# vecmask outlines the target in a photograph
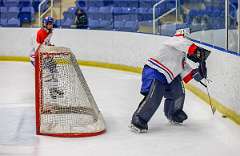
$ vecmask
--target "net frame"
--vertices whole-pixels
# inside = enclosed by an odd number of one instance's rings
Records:
[[[101,113],[98,108],[94,99],[92,95],[85,79],[82,73],[75,57],[72,53],[69,48],[61,47],[56,47],[50,46],[40,45],[35,53],[35,88],[36,122],[36,134],[38,135],[42,135],[62,137],[86,137],[99,135],[105,132],[105,123]],[[49,114],[53,114],[55,115],[64,113],[64,112],[80,114],[84,114],[93,116],[95,123],[94,124],[89,126],[90,127],[94,129],[87,132],[79,130],[78,132],[74,131],[75,132],[49,132],[45,130],[44,130],[41,118],[42,118],[44,111],[50,111],[48,110],[44,110],[43,103],[44,103],[43,90],[42,88],[44,83],[42,79],[43,70],[42,67],[43,60],[42,59],[43,55],[70,55],[71,59],[71,61],[70,61],[74,67],[75,70],[83,88],[87,95],[87,97],[92,107],[91,109],[82,107],[81,106],[77,107],[71,107],[70,109],[67,107],[61,106],[59,110],[58,107],[54,107],[55,112],[46,112]],[[96,126],[96,129],[92,127]]]

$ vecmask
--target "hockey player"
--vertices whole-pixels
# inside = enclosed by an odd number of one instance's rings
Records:
[[[54,46],[50,41],[52,36],[53,30],[54,17],[48,16],[42,20],[42,27],[38,30],[37,35],[34,39],[34,40],[32,44],[32,49],[30,57],[30,60],[33,65],[35,65],[35,53],[38,47],[43,45],[46,46]],[[58,97],[63,97],[63,93],[64,94],[62,90],[58,89],[58,81],[55,75],[57,74],[57,65],[55,61],[52,56],[48,56],[48,57],[43,58],[43,68],[47,68],[48,69],[48,73],[45,78],[45,82],[48,82],[49,90],[51,98],[55,99]]]
[[[137,109],[134,113],[132,117],[130,128],[138,132],[147,132],[148,128],[148,123],[151,118],[159,106],[163,97],[165,97],[164,108],[164,112],[166,117],[170,122],[177,123],[181,123],[188,118],[187,114],[183,110],[184,101],[185,97],[185,92],[184,87],[182,81],[187,83],[193,78],[197,81],[201,81],[202,79],[207,77],[207,72],[206,65],[205,61],[210,53],[210,51],[208,51],[195,45],[194,43],[190,41],[185,38],[187,33],[189,33],[189,29],[181,29],[177,30],[175,36],[163,43],[163,46],[156,55],[156,57],[149,58],[147,62],[144,66],[142,74],[142,79],[141,94],[145,96],[140,103]],[[194,62],[199,64],[198,68],[192,69],[186,61],[187,58]]]
[[[50,16],[45,17],[42,21],[42,27],[38,30],[36,38],[34,35],[32,43],[32,48],[30,58],[31,63],[34,65],[35,61],[35,52],[37,48],[38,48],[40,44],[41,45],[53,46],[50,41],[52,36],[53,30],[53,28],[54,18]]]

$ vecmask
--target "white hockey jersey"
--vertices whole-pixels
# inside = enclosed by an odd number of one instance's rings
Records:
[[[173,79],[179,75],[179,73],[181,77],[185,83],[186,83],[192,79],[192,70],[193,70],[190,65],[186,63],[187,55],[189,49],[192,45],[196,46],[191,41],[186,39],[182,36],[174,36],[163,43],[163,47],[157,52],[155,57],[153,57],[149,58],[146,64],[152,68],[153,68],[164,74],[169,84],[170,83],[171,83]]]

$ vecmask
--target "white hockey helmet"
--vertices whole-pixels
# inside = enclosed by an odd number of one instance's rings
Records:
[[[189,36],[191,32],[190,29],[191,28],[186,28],[182,29],[177,29],[175,35],[176,36],[185,36],[183,37]]]

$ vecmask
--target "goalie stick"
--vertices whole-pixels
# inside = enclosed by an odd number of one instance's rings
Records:
[[[207,84],[205,84],[201,81],[200,80],[200,84],[204,86],[206,89],[208,96],[209,103],[213,114],[214,115],[216,111],[216,109],[212,104],[210,95],[209,90]],[[205,78],[205,80],[206,80],[206,79]]]

